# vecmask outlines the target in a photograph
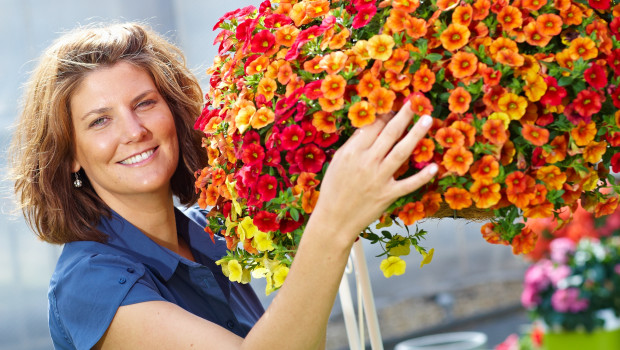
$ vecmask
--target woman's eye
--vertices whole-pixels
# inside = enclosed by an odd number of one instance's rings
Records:
[[[89,127],[97,127],[103,125],[108,119],[108,117],[107,117],[101,116],[103,117],[99,117],[93,121],[89,124]]]
[[[136,108],[145,108],[150,106],[156,103],[156,101],[152,99],[148,99],[150,100],[145,100],[141,102],[136,105]]]

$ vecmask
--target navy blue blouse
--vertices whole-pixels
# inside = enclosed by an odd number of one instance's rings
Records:
[[[157,244],[115,212],[111,219],[103,217],[98,228],[110,236],[106,244],[89,241],[72,242],[65,245],[51,280],[48,295],[50,332],[56,349],[89,349],[97,343],[109,326],[119,306],[148,301],[166,301],[171,302],[198,316],[215,323],[242,337],[246,335],[265,310],[250,286],[231,282],[222,274],[220,267],[214,264],[226,253],[225,239],[216,236],[215,245],[203,229],[206,222],[202,210],[190,209],[183,213],[176,209],[177,233],[188,242],[196,262],[191,261]]]

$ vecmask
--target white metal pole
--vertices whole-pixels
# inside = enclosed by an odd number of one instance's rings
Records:
[[[369,274],[365,258],[362,240],[360,239],[354,244],[352,254],[353,260],[355,267],[355,274],[361,288],[363,302],[369,334],[370,341],[372,350],[384,350],[383,346],[375,304],[370,281]]]
[[[348,267],[343,275],[339,289],[339,293],[340,301],[343,312],[343,316],[349,344],[349,348],[352,350],[363,350],[360,340],[360,336],[358,332],[356,317],[347,275],[351,272]]]

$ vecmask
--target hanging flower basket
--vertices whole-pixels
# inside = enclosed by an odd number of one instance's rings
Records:
[[[361,236],[383,246],[387,258],[381,269],[401,274],[405,263],[398,257],[414,247],[428,261],[433,254],[419,245],[426,232],[416,228],[401,236],[380,229],[393,223],[408,226],[437,214],[443,203],[452,215],[468,208],[486,211],[491,221],[482,228],[483,237],[491,243],[510,244],[516,254],[530,251],[537,236],[516,219],[550,217],[563,206],[573,206],[580,197],[585,208],[601,216],[614,211],[620,191],[608,169],[620,170],[620,90],[617,86],[620,69],[620,44],[617,40],[620,9],[611,1],[541,0],[506,1],[398,0],[373,1],[281,0],[235,10],[223,16],[214,27],[219,53],[208,73],[211,77],[206,106],[195,127],[205,133],[204,146],[209,156],[209,166],[198,171],[196,185],[203,207],[212,206],[209,231],[218,231],[223,223],[231,254],[219,262],[232,280],[247,281],[251,272],[268,278],[268,290],[278,287],[285,276],[306,223],[320,194],[320,182],[333,154],[356,129],[373,122],[378,115],[396,111],[408,101],[416,119],[425,114],[434,116],[434,126],[395,176],[408,176],[433,161],[441,167],[432,183],[394,202],[380,219],[379,228],[369,227]],[[604,195],[600,189],[614,185],[612,192]]]

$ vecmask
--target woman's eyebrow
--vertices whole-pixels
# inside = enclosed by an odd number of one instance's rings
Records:
[[[83,115],[81,119],[82,120],[86,119],[89,115],[93,115],[102,114],[110,111],[113,108],[107,107],[101,107],[92,110]],[[131,100],[131,104],[133,105],[150,93],[154,92],[156,90],[150,89],[148,90],[143,92]]]

